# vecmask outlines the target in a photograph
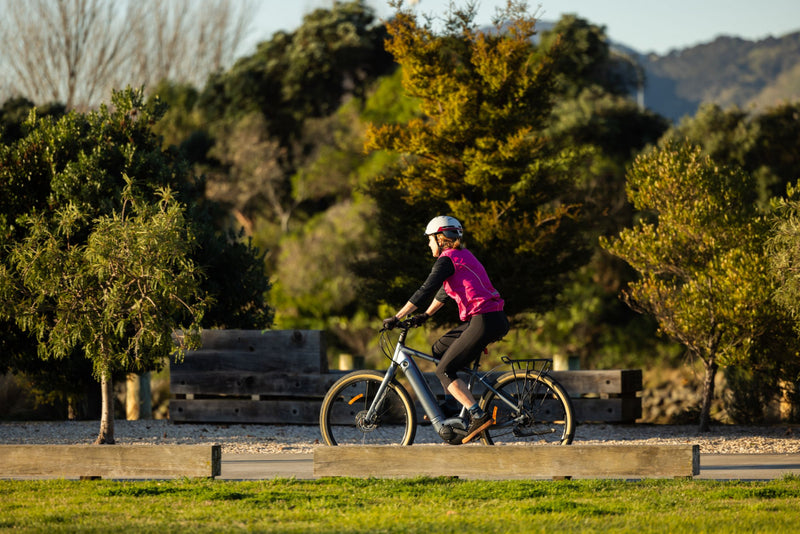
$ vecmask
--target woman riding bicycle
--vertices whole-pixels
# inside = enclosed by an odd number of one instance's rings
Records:
[[[456,301],[462,323],[442,336],[432,347],[433,355],[440,359],[436,369],[436,374],[446,391],[469,410],[471,420],[463,443],[468,442],[493,423],[491,416],[481,409],[464,381],[457,377],[457,371],[478,359],[487,345],[504,337],[508,331],[508,320],[503,310],[504,302],[492,285],[483,266],[463,244],[463,229],[458,220],[449,216],[438,216],[431,220],[425,229],[432,255],[437,259],[424,283],[395,315],[382,321],[385,327],[393,328],[400,319],[417,310],[422,302],[434,297],[426,311],[413,317],[411,322],[416,326],[421,325],[451,298]]]

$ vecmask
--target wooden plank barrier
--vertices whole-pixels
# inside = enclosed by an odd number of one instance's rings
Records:
[[[260,331],[242,330],[207,330],[202,332],[202,346],[200,350],[187,352],[182,363],[172,363],[170,369],[170,420],[179,423],[240,423],[317,425],[322,398],[331,385],[345,373],[328,370],[323,331],[277,330]],[[564,386],[572,398],[578,422],[633,422],[642,416],[641,398],[636,395],[642,390],[642,370],[606,370],[602,371],[555,371],[551,374]],[[433,373],[424,373],[433,393],[443,399],[444,391]]]
[[[616,478],[627,479],[660,478],[688,478],[700,473],[699,445],[670,445],[666,446],[648,445],[580,445],[558,446],[514,445],[489,447],[481,445],[456,447],[440,445],[419,445],[410,447],[392,446],[351,446],[319,447],[314,450],[313,467],[315,477],[402,478],[421,476],[445,476],[472,479],[527,479]]]
[[[182,362],[170,366],[170,420],[176,422],[219,423],[302,424],[317,424],[322,396],[340,375],[328,374],[327,358],[322,331],[277,330],[263,331],[237,330],[204,330],[202,334],[202,346],[200,350],[187,352]]]
[[[603,422],[632,423],[642,417],[642,399],[638,395],[643,389],[642,369],[623,369],[621,370],[594,370],[554,371],[550,374],[566,389],[572,400],[578,422]]]
[[[199,478],[212,478],[221,475],[221,445],[0,445],[0,478],[80,478],[143,479],[167,479],[184,477]]]
[[[642,402],[637,393],[643,390],[642,371],[638,369],[615,370],[551,371],[550,375],[565,388],[571,398],[577,422],[596,422],[633,423],[642,416]],[[440,399],[444,399],[444,390],[434,373],[425,373],[426,380],[434,394]],[[476,396],[480,396],[485,390],[480,383],[474,389]]]

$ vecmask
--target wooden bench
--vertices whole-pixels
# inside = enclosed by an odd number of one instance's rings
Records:
[[[187,352],[182,363],[172,363],[170,369],[170,420],[179,423],[240,423],[317,425],[322,398],[329,388],[345,372],[328,370],[323,332],[312,330],[294,331],[207,330],[202,333],[202,346],[200,350]],[[551,373],[566,389],[572,398],[578,422],[633,422],[642,415],[641,398],[636,395],[642,388],[642,370],[609,370],[605,371],[560,371]],[[443,399],[444,391],[433,373],[424,373],[433,393]]]
[[[221,475],[221,445],[0,445],[0,478],[75,478],[88,479],[101,478],[124,479],[168,479],[184,477],[201,478],[212,478]]]
[[[338,476],[355,477],[400,478],[420,476],[448,476],[472,479],[548,479],[603,478],[640,479],[647,478],[689,478],[700,473],[699,445],[671,445],[667,446],[647,445],[581,445],[559,446],[516,445],[488,447],[479,445],[455,447],[440,445],[419,445],[411,447],[391,446],[353,446],[319,447],[314,450],[313,465],[315,477],[333,477]]]

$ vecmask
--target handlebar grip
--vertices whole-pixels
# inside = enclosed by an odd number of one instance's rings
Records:
[[[380,332],[390,331],[395,329],[408,330],[411,328],[410,320],[398,320],[394,326],[390,326],[382,325],[379,331]]]

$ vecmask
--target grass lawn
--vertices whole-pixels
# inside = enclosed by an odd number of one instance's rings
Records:
[[[774,481],[760,482],[681,480],[472,481],[444,478],[389,479],[326,479],[307,481],[280,479],[257,481],[179,480],[171,481],[16,481],[0,480],[0,530],[39,532],[314,532],[482,533],[491,532],[697,532],[776,532],[797,531],[800,506],[800,477],[788,476]]]

